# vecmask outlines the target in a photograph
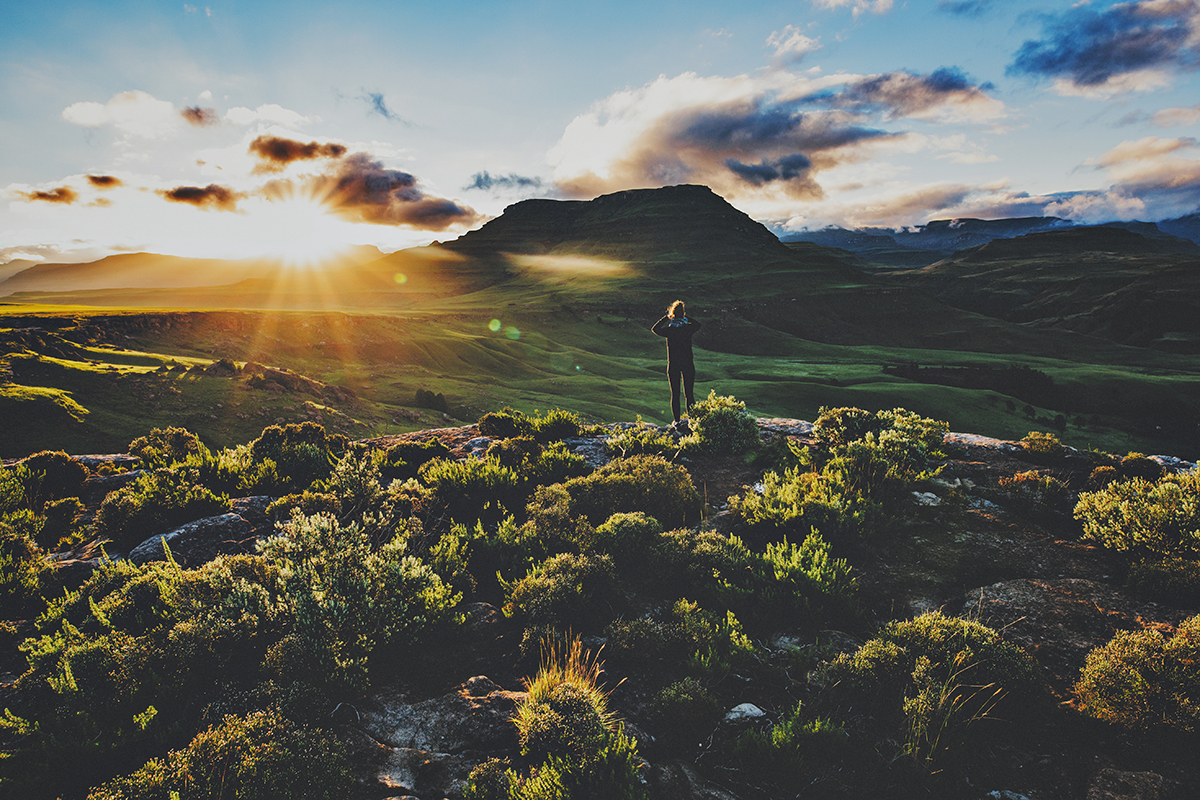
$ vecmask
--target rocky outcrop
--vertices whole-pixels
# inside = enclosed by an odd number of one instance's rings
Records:
[[[227,513],[193,521],[166,533],[154,536],[144,541],[132,549],[127,556],[128,560],[139,565],[152,561],[165,560],[164,542],[170,549],[172,557],[181,567],[195,567],[207,562],[222,553],[246,552],[248,540],[253,540],[249,523],[236,513]]]

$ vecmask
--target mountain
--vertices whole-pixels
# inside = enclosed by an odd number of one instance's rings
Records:
[[[1189,353],[1200,352],[1200,245],[1163,233],[1154,224],[1136,223],[1127,225],[1082,227],[1037,233],[989,242],[919,270],[894,271],[889,276],[898,285],[918,288],[950,304],[1012,322],[1065,329],[1111,339],[1119,343]]]
[[[283,259],[263,257],[236,260],[189,258],[149,253],[132,253],[109,256],[94,262],[80,263],[40,263],[28,267],[0,282],[0,296],[23,291],[45,292],[124,288],[136,289],[155,288],[175,288],[226,285],[249,279],[268,279],[288,269]],[[356,246],[335,257],[333,263],[340,268],[380,258],[379,249],[369,246]]]
[[[1164,232],[1187,239],[1200,244],[1200,211],[1178,218],[1159,222],[1157,227]]]

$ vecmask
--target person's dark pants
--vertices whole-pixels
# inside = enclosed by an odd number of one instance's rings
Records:
[[[679,421],[681,416],[680,391],[682,385],[688,409],[694,404],[694,392],[695,370],[694,363],[678,367],[673,365],[669,366],[667,374],[671,389],[671,407],[674,421]]]

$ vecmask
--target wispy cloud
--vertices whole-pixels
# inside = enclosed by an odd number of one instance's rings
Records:
[[[788,24],[783,30],[773,32],[768,38],[766,44],[774,49],[775,53],[776,63],[782,65],[798,63],[807,55],[820,49],[821,45],[818,39],[809,38],[800,29]]]
[[[879,114],[890,120],[908,117],[947,117],[956,115],[981,119],[998,117],[1004,113],[1004,106],[987,94],[995,88],[989,83],[976,85],[958,68],[950,67],[936,70],[928,75],[917,75],[901,71],[866,77],[850,82],[842,91],[819,94],[809,98],[812,102],[822,102],[838,107]]]
[[[238,125],[249,125],[259,122],[273,123],[286,127],[294,128],[303,126],[311,121],[308,117],[302,115],[297,112],[284,108],[277,104],[263,104],[252,110],[245,107],[238,107],[230,108],[224,116],[225,120]]]
[[[1192,124],[1200,120],[1200,105],[1189,107],[1176,107],[1164,109],[1154,113],[1150,118],[1158,127],[1167,127]]]
[[[191,125],[199,127],[210,127],[220,123],[221,119],[215,109],[196,106],[186,107],[180,111],[181,116]]]
[[[372,113],[376,114],[388,120],[410,126],[412,123],[394,112],[387,104],[384,94],[380,92],[363,91],[359,98],[367,103]]]
[[[324,158],[337,159],[347,154],[347,147],[338,143],[312,141],[305,143],[277,136],[263,134],[250,142],[248,152],[260,160],[254,169],[253,173],[276,173],[282,171],[291,162]]]
[[[506,175],[493,175],[486,170],[474,174],[468,184],[464,186],[464,190],[479,190],[490,191],[500,189],[504,190],[519,189],[538,189],[544,185],[542,179],[534,177],[528,177],[510,173]]]
[[[24,197],[27,201],[36,202],[34,201],[58,204],[73,204],[78,198],[78,192],[68,186],[63,186],[48,190],[35,190],[27,192],[18,192],[19,195]]]
[[[850,8],[854,16],[868,12],[878,14],[889,12],[893,6],[893,0],[813,0],[814,7],[830,9]]]
[[[168,201],[193,205],[202,209],[224,211],[228,212],[237,210],[237,203],[245,195],[228,187],[212,184],[203,187],[195,186],[182,186],[167,190],[161,190],[157,193]]]
[[[938,9],[947,13],[960,16],[977,17],[982,15],[992,7],[994,0],[938,0]]]
[[[1151,88],[1167,83],[1167,74],[1179,70],[1193,70],[1200,66],[1200,0],[1142,0],[1134,3],[1119,3],[1104,10],[1097,10],[1087,3],[1078,3],[1062,13],[1042,15],[1043,37],[1023,42],[1006,71],[1009,75],[1056,78],[1055,88],[1062,94],[1108,95]]]

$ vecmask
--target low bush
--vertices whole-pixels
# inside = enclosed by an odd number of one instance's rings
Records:
[[[882,720],[899,728],[894,735],[903,742],[903,752],[931,772],[947,753],[957,750],[967,732],[977,721],[998,714],[1010,718],[1035,712],[1046,693],[1035,661],[1018,647],[1001,639],[994,630],[968,619],[948,617],[934,611],[909,620],[889,623],[853,654],[842,654],[821,669],[821,678],[844,703],[870,706]]]
[[[568,480],[564,485],[571,497],[573,512],[587,518],[593,525],[601,523],[615,513],[641,511],[653,514],[663,525],[671,527],[689,525],[699,518],[701,501],[687,470],[658,456],[642,455],[616,459],[588,475]]]
[[[331,493],[306,490],[301,493],[295,493],[276,499],[267,506],[266,513],[272,519],[278,521],[285,521],[291,517],[294,510],[298,510],[306,516],[310,516],[320,513],[330,514],[336,517],[340,516],[342,508],[341,502],[337,496]]]
[[[1144,560],[1133,566],[1127,577],[1127,586],[1138,596],[1149,601],[1167,604],[1182,608],[1200,608],[1200,562],[1189,558],[1170,558],[1163,560]]]
[[[579,436],[582,428],[582,421],[577,413],[556,408],[548,411],[543,415],[534,416],[531,421],[535,438],[542,443],[556,442],[567,438]]]
[[[1085,712],[1092,716],[1137,731],[1166,727],[1189,732],[1197,730],[1200,723],[1200,615],[1183,621],[1173,638],[1167,639],[1156,630],[1120,631],[1106,644],[1094,650],[1088,655],[1075,690]]]
[[[721,679],[736,667],[744,668],[753,663],[755,650],[736,615],[732,611],[718,612],[705,609],[695,602],[679,598],[662,618],[645,617],[637,619],[613,621],[606,630],[611,657],[631,671],[643,672],[653,677],[689,675],[696,678]]]
[[[534,424],[524,413],[510,407],[506,407],[500,411],[486,413],[478,421],[478,428],[481,435],[499,439],[505,439],[526,436],[532,436],[534,432]]]
[[[522,484],[517,472],[493,459],[466,458],[462,460],[439,459],[425,463],[419,470],[419,481],[431,490],[430,504],[438,512],[445,513],[449,519],[459,522],[472,523],[481,518],[492,522],[502,518],[510,507],[514,507],[523,499]]]
[[[1001,476],[998,480],[999,489],[1005,499],[1018,510],[1036,517],[1049,517],[1057,515],[1069,516],[1072,507],[1070,490],[1066,483],[1054,476],[1032,470],[1018,473],[1011,476]]]
[[[174,463],[183,461],[191,454],[200,452],[202,445],[198,437],[184,428],[169,427],[165,429],[154,428],[145,436],[134,439],[128,446],[128,452],[140,458],[144,468],[149,470],[169,467]]]
[[[419,468],[425,463],[438,458],[449,458],[452,450],[437,438],[433,438],[424,442],[414,441],[399,442],[388,448],[380,465],[381,474],[384,480],[406,480],[417,476]]]
[[[110,493],[101,504],[95,520],[96,533],[110,540],[120,549],[131,547],[156,534],[183,523],[229,511],[230,504],[227,496],[215,494],[204,486],[197,484],[188,472],[177,469],[158,469],[142,474],[132,483]]]
[[[860,408],[848,407],[828,407],[822,406],[814,423],[812,433],[818,442],[829,448],[841,447],[851,442],[864,438],[867,434],[876,432],[883,428],[886,423],[875,414]]]
[[[27,492],[27,499],[36,510],[47,502],[78,496],[87,477],[87,469],[63,451],[42,451],[22,459],[19,463],[36,482],[36,488],[32,491]]]
[[[344,748],[336,738],[319,730],[297,724],[272,711],[262,711],[243,716],[226,716],[222,722],[198,734],[185,748],[171,751],[165,759],[154,759],[128,777],[114,779],[91,791],[87,800],[160,800],[173,796],[182,800],[223,797],[256,800],[287,798],[291,800],[341,800],[349,794],[353,785]]]
[[[723,717],[723,709],[720,703],[697,679],[689,677],[666,686],[656,694],[652,702],[649,717],[651,726],[657,737],[659,746],[669,754],[685,755],[693,750],[713,729]]]
[[[300,424],[290,423],[284,426],[272,425],[264,429],[259,437],[249,443],[249,455],[256,464],[272,463],[280,484],[277,490],[280,494],[303,491],[311,486],[314,481],[328,477],[332,471],[336,458],[336,451],[344,449],[344,442],[335,437],[328,435],[323,427],[317,423],[309,421]]]
[[[42,591],[53,570],[45,561],[45,552],[33,538],[41,531],[31,511],[25,510],[0,515],[0,606],[3,610],[3,619],[19,618],[19,615],[28,614],[40,605]]]
[[[1163,467],[1156,461],[1141,453],[1131,452],[1122,458],[1117,468],[1123,478],[1138,478],[1149,481],[1157,481],[1163,474]]]
[[[814,528],[833,542],[861,540],[882,529],[887,518],[880,503],[851,493],[847,488],[838,465],[832,472],[815,472],[795,467],[787,469],[782,475],[773,471],[765,473],[759,489],[729,497],[730,507],[737,512],[756,534],[770,538],[789,532],[805,531]]]
[[[779,723],[764,731],[749,729],[740,733],[729,747],[727,758],[731,766],[758,776],[770,776],[788,785],[801,781],[807,776],[811,781],[813,774],[851,753],[850,738],[844,725],[826,718],[805,719],[801,712],[802,706],[798,703]]]
[[[1073,514],[1082,524],[1085,537],[1107,548],[1136,557],[1159,559],[1174,557],[1193,557],[1200,552],[1200,471],[1194,470],[1188,473],[1168,476],[1153,482],[1138,478],[1115,482],[1097,491],[1081,493]]]
[[[508,599],[510,608],[529,625],[549,625],[561,630],[597,631],[618,613],[621,607],[621,597],[616,588],[612,559],[606,555],[581,555],[563,553],[552,557],[534,568],[511,588]]]
[[[1120,479],[1120,475],[1116,467],[1110,465],[1096,466],[1089,475],[1086,487],[1090,490],[1097,490],[1102,489]]]
[[[1065,452],[1062,444],[1055,435],[1047,432],[1031,431],[1020,441],[1022,451],[1028,459],[1040,463],[1054,464],[1060,462]]]
[[[717,455],[732,455],[754,450],[761,444],[757,422],[746,410],[744,403],[731,396],[718,396],[711,390],[708,397],[690,406],[688,412],[691,433],[682,439],[681,444],[689,450],[694,449]]]
[[[655,425],[643,422],[639,416],[636,424],[624,427],[605,437],[605,447],[609,454],[621,457],[645,455],[675,456],[682,448],[682,444],[670,432]]]

